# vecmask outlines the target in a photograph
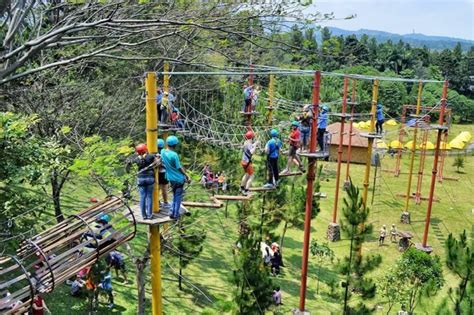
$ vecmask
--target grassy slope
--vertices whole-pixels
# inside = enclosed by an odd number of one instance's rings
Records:
[[[229,282],[233,267],[231,248],[236,236],[235,206],[230,206],[230,218],[224,218],[223,210],[200,210],[198,222],[208,233],[203,253],[183,272],[186,279],[198,287],[212,300],[232,300],[233,287]],[[428,243],[434,247],[434,253],[443,256],[443,243],[449,233],[457,234],[464,229],[470,229],[473,223],[472,209],[474,189],[470,175],[474,173],[474,160],[468,156],[464,174],[455,174],[452,165],[453,157],[447,157],[445,169],[449,176],[460,176],[459,182],[445,181],[441,184],[437,183],[436,194],[442,200],[434,204]],[[395,244],[387,242],[387,246],[377,247],[377,232],[381,225],[396,223],[398,228],[412,232],[416,243],[421,241],[427,202],[417,205],[411,202],[412,223],[409,227],[398,224],[400,213],[403,208],[403,200],[392,195],[405,192],[407,179],[405,174],[396,179],[392,174],[383,172],[379,181],[374,204],[371,208],[370,222],[374,224],[375,229],[374,236],[364,244],[364,253],[380,253],[383,257],[382,267],[374,272],[375,278],[387,270],[400,255]],[[211,314],[223,313],[216,304],[209,303],[203,295],[188,284],[183,292],[178,292],[176,275],[167,264],[176,265],[168,257],[164,257],[162,264],[163,290],[163,299],[165,314],[190,314],[201,313],[207,308]],[[275,279],[275,283],[282,287],[284,304],[281,310],[284,314],[298,305],[302,239],[303,235],[302,230],[292,228],[287,231],[283,256],[286,267],[282,277]],[[321,295],[316,296],[316,280],[317,264],[315,259],[310,259],[307,301],[307,308],[314,314],[340,314],[341,302],[332,300],[326,293],[328,280],[337,276],[328,265],[322,267]],[[114,277],[116,308],[109,312],[105,307],[106,298],[102,296],[100,314],[118,313],[125,314],[135,314],[136,300],[136,289],[134,283],[124,285]],[[64,284],[53,293],[47,296],[46,300],[54,314],[86,314],[85,299],[69,298],[68,289]],[[321,201],[321,214],[312,222],[311,237],[324,242],[327,225],[331,217],[335,184],[334,178],[322,184],[322,191],[328,192],[328,198]],[[66,195],[70,194],[74,198],[63,198],[68,212],[77,211],[85,206],[89,197],[93,195],[100,195],[99,190],[91,185],[76,187],[70,184],[66,189]],[[447,288],[456,284],[455,278],[445,271],[446,286],[430,305],[418,307],[419,312],[427,312],[446,295]],[[132,242],[135,254],[142,252],[146,243],[146,230],[142,226],[138,235]],[[338,259],[348,254],[348,240],[330,244]],[[363,174],[363,165],[351,166],[351,174],[355,183],[362,188]],[[427,157],[423,189],[426,196],[431,174],[432,157]],[[382,162],[384,168],[393,169],[395,160],[385,156]],[[454,126],[452,134],[456,135],[460,130],[470,130],[474,135],[474,126]],[[130,278],[134,282],[134,269],[130,261],[127,261]],[[324,165],[330,171],[335,171],[337,164],[329,162]],[[402,169],[407,171],[408,155],[404,155]],[[297,180],[304,186],[304,177]],[[148,298],[150,297],[150,285],[147,286]],[[370,304],[383,303],[376,299]],[[77,202],[72,200],[81,200],[85,202]]]

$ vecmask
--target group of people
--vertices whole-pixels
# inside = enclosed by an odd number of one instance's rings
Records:
[[[379,235],[379,246],[380,246],[384,245],[384,241],[387,235],[387,229],[385,223],[380,230]],[[396,242],[398,233],[395,224],[392,224],[392,225],[390,229],[390,241],[392,242]]]
[[[262,241],[261,245],[262,257],[264,266],[270,268],[270,273],[274,276],[278,276],[281,271],[281,267],[284,267],[283,261],[279,245],[275,242],[270,245]]]
[[[287,141],[289,146],[287,163],[285,169],[279,172],[278,162],[282,147],[282,142],[279,138],[279,133],[277,129],[270,130],[270,137],[265,146],[266,161],[268,170],[268,179],[263,188],[269,189],[277,187],[279,180],[279,174],[284,175],[290,172],[292,165],[296,165],[300,172],[305,172],[303,164],[298,154],[300,150],[307,150],[309,141],[313,112],[309,104],[303,108],[303,114],[297,118],[300,119],[292,121],[291,128]],[[245,140],[242,149],[243,153],[240,163],[244,172],[240,186],[240,192],[245,195],[248,195],[254,176],[254,171],[252,159],[257,150],[259,143],[255,138],[255,134],[251,129],[244,134]],[[324,150],[324,135],[326,131],[328,120],[328,106],[323,105],[318,117],[318,143],[321,149]]]
[[[203,169],[200,182],[203,187],[203,188],[210,189],[215,189],[217,190],[222,189],[222,191],[226,191],[227,189],[227,184],[225,175],[223,171],[215,173],[215,175],[211,170],[209,164],[206,164],[204,168]]]
[[[140,211],[144,219],[152,219],[153,215],[152,210],[152,197],[155,186],[155,173],[158,168],[160,191],[162,192],[163,202],[160,206],[169,211],[169,215],[171,219],[178,219],[180,215],[181,202],[184,190],[184,183],[190,182],[190,178],[181,164],[179,156],[176,151],[179,141],[176,136],[169,136],[166,140],[166,149],[164,139],[158,139],[157,143],[158,149],[158,153],[154,154],[149,153],[146,144],[138,144],[135,149],[136,153],[130,161],[138,166],[137,182],[140,198]],[[167,195],[168,185],[170,185],[173,193],[173,203],[169,204]]]
[[[182,129],[184,128],[184,121],[181,116],[179,109],[175,105],[176,96],[171,92],[161,91],[163,90],[158,88],[156,102],[157,100],[158,118],[159,122],[163,124],[170,123],[177,128]],[[168,101],[164,101],[165,98]]]

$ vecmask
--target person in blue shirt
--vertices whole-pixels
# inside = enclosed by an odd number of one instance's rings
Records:
[[[166,139],[166,143],[169,149],[163,149],[161,152],[161,156],[162,162],[166,170],[166,178],[169,182],[172,188],[173,196],[173,201],[171,209],[170,218],[173,219],[179,219],[182,197],[184,190],[184,186],[185,182],[190,182],[190,179],[181,165],[180,160],[178,155],[175,151],[179,141],[176,136],[170,136]]]
[[[324,143],[324,135],[325,135],[328,122],[328,114],[329,108],[327,105],[323,105],[321,110],[318,116],[318,124],[317,141],[321,151],[324,151],[325,144]]]
[[[251,85],[247,86],[244,86],[243,94],[244,96],[244,106],[242,111],[245,112],[251,112],[252,110],[253,92],[253,86]]]
[[[382,134],[383,132],[384,116],[383,112],[382,105],[380,102],[377,106],[376,113],[376,133],[378,134]]]
[[[110,268],[105,269],[107,270],[101,272],[101,281],[98,288],[104,290],[107,294],[109,299],[109,303],[108,308],[113,308],[114,306],[114,299],[113,295],[112,278]]]
[[[273,129],[269,132],[272,138],[267,142],[265,147],[265,151],[267,155],[268,171],[268,180],[264,187],[265,188],[274,188],[278,183],[279,178],[278,161],[280,151],[282,143],[278,138],[279,132],[275,129]]]
[[[168,186],[169,182],[166,178],[166,170],[163,164],[161,163],[159,167],[159,185],[160,193],[162,197],[164,203],[160,203],[160,208],[168,209],[168,211],[171,207],[171,205],[168,201]],[[158,152],[161,156],[161,152],[165,147],[165,141],[162,139],[158,139],[157,142]]]

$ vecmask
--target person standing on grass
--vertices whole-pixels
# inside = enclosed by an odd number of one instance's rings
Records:
[[[377,106],[376,113],[376,133],[378,134],[382,134],[383,132],[384,116],[383,112],[382,105],[380,102]]]
[[[279,285],[273,292],[273,296],[272,297],[274,302],[276,306],[282,305],[282,298],[281,293]]]
[[[324,135],[325,135],[328,123],[328,114],[329,108],[327,105],[323,105],[321,111],[318,116],[318,122],[317,141],[321,151],[325,151]]]
[[[124,258],[122,254],[120,252],[116,251],[111,251],[106,258],[106,262],[109,268],[114,268],[116,273],[117,279],[119,276],[119,270],[122,274],[124,279],[124,283],[127,284],[128,282],[126,267]]]
[[[248,195],[254,175],[254,170],[252,162],[252,157],[256,150],[259,142],[257,141],[253,142],[254,136],[255,136],[253,131],[247,131],[245,135],[245,139],[243,147],[243,153],[241,161],[241,165],[243,168],[245,174],[242,178],[240,188],[240,192],[244,195]]]
[[[280,273],[280,267],[283,266],[282,258],[279,247],[276,247],[273,253],[273,256],[271,260],[271,267],[272,275],[274,276],[278,276]]]
[[[392,224],[390,232],[391,236],[391,239],[390,237],[391,242],[396,242],[397,240],[397,230],[395,224]]]
[[[107,293],[109,301],[108,302],[108,308],[110,309],[114,307],[114,299],[113,295],[112,278],[110,268],[107,267],[106,270],[101,272],[101,281],[99,285],[98,286],[99,289],[103,290]]]
[[[267,155],[268,175],[268,180],[264,187],[265,188],[273,188],[277,186],[279,179],[278,160],[280,151],[282,144],[278,137],[278,132],[276,129],[272,129],[270,132],[271,139],[267,143],[265,147],[265,151]]]
[[[184,190],[184,186],[185,182],[190,182],[190,178],[187,174],[185,170],[181,165],[179,156],[176,152],[176,148],[179,143],[178,137],[174,136],[170,136],[166,139],[166,143],[169,149],[163,149],[161,152],[161,156],[162,162],[166,169],[166,178],[169,182],[172,188],[173,194],[173,202],[171,207],[170,218],[173,219],[179,220],[182,197]]]
[[[384,240],[386,236],[387,233],[386,226],[387,225],[383,225],[380,231],[379,238],[379,246],[380,246],[384,244]]]
[[[51,314],[50,310],[48,309],[44,300],[41,294],[36,294],[33,299],[32,312],[33,315],[44,315],[45,313],[45,311]]]
[[[305,172],[303,165],[297,153],[299,147],[301,135],[299,129],[299,122],[294,120],[291,124],[291,129],[288,140],[289,144],[288,159],[286,167],[282,172],[282,174],[290,173],[290,167],[294,162],[298,167],[301,172]]]
[[[164,208],[164,209],[168,210],[172,207],[168,200],[168,189],[169,183],[167,179],[166,178],[166,170],[163,164],[161,163],[159,167],[159,184],[160,192],[164,203],[160,203],[160,208]],[[163,139],[158,139],[157,141],[158,153],[161,155],[162,150],[165,148],[165,143]]]

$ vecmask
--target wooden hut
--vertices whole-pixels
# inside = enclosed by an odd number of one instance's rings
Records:
[[[359,164],[365,164],[367,155],[368,139],[360,136],[361,131],[353,126],[352,131],[352,135],[351,162]],[[331,132],[330,158],[337,161],[337,155],[340,138],[341,137],[340,130],[340,121],[332,124],[327,127],[327,132]],[[349,140],[349,121],[344,124],[343,140],[342,155],[342,161],[345,162],[347,161],[347,155]]]

